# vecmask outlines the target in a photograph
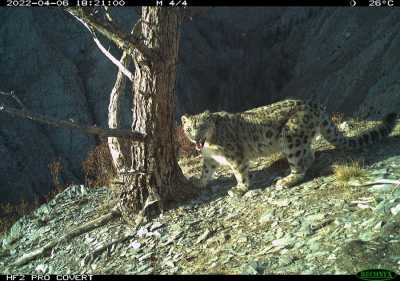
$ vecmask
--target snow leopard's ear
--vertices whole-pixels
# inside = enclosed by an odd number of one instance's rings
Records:
[[[188,121],[188,119],[189,119],[187,114],[185,114],[181,116],[181,122],[184,123]]]
[[[209,110],[205,110],[207,111],[204,111],[202,115],[204,115],[202,116],[208,119],[210,116],[211,115]]]

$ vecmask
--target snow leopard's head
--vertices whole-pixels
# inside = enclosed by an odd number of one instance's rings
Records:
[[[196,115],[189,116],[184,114],[181,118],[182,124],[185,134],[189,139],[191,141],[196,144],[196,149],[200,151],[203,147],[206,140],[214,132],[215,124],[213,120],[212,115],[208,110],[204,112]]]

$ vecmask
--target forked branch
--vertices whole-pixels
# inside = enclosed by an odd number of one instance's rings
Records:
[[[41,115],[25,110],[20,110],[12,108],[7,108],[4,104],[0,104],[0,112],[4,112],[16,117],[19,117],[50,125],[56,127],[68,128],[72,129],[76,129],[85,133],[97,135],[107,137],[122,137],[129,138],[135,141],[146,141],[146,135],[139,132],[125,129],[109,129],[101,128],[93,126],[87,126],[79,125],[73,122],[64,120],[59,120],[54,118],[48,117]]]
[[[13,264],[18,266],[26,264],[30,261],[42,256],[49,252],[57,245],[68,241],[75,237],[99,227],[104,225],[111,220],[120,216],[122,214],[117,210],[115,209],[110,212],[100,217],[75,228],[59,237],[58,239],[53,240],[49,242],[43,246],[23,255],[23,256],[17,259]]]
[[[111,22],[107,22],[97,19],[89,14],[85,9],[77,7],[69,7],[65,10],[76,18],[81,22],[95,29],[107,38],[112,41],[120,48],[124,51],[126,51],[131,55],[135,49],[142,53],[146,59],[151,59],[156,57],[156,52],[145,45],[144,41],[138,33],[130,34],[124,32],[119,29]]]

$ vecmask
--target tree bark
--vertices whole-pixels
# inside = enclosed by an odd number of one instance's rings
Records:
[[[129,223],[153,216],[163,210],[164,204],[172,200],[180,200],[191,194],[187,181],[178,164],[175,153],[175,91],[176,69],[179,41],[179,20],[176,9],[155,7],[142,7],[141,30],[145,46],[159,54],[158,57],[144,57],[142,52],[134,51],[135,70],[133,88],[133,117],[132,130],[140,132],[149,136],[148,141],[144,142],[137,142],[132,145],[132,172],[129,177],[128,183],[123,186],[120,195],[119,207],[124,217]]]
[[[121,70],[119,70],[117,76],[114,86],[111,92],[110,101],[108,109],[108,125],[110,129],[120,128],[121,101],[121,97],[125,88],[126,79]],[[121,144],[119,139],[115,137],[108,137],[108,145],[112,160],[117,173],[117,177],[127,170],[127,164],[122,148]],[[124,52],[120,60],[121,64],[128,68],[130,58],[126,52]]]
[[[109,145],[113,160],[118,172],[124,176],[119,193],[118,209],[127,222],[137,223],[144,218],[149,218],[163,210],[168,203],[182,200],[197,193],[184,176],[178,164],[175,151],[175,94],[176,70],[179,42],[179,28],[182,17],[178,15],[179,10],[174,8],[148,7],[142,7],[141,19],[130,34],[123,32],[115,27],[112,22],[105,22],[89,13],[90,10],[79,7],[70,7],[65,9],[84,24],[90,31],[99,47],[119,68],[119,73],[111,97],[109,108],[109,129],[80,125],[73,121],[59,120],[27,111],[18,98],[12,93],[0,92],[0,94],[13,97],[21,106],[23,110],[8,108],[0,103],[0,112],[5,112],[13,116],[25,118],[53,126],[79,130],[85,133],[109,137]],[[122,73],[131,79],[130,71],[124,66],[126,57],[130,55],[135,63],[135,72],[132,85],[133,105],[133,119],[131,130],[119,129],[118,116],[119,112],[119,97],[122,90],[123,78]],[[115,58],[102,46],[93,31],[96,30],[115,43],[125,52],[120,62],[116,62]],[[131,163],[127,163],[124,150],[120,148],[122,143],[116,138],[124,138],[132,144],[130,157]]]

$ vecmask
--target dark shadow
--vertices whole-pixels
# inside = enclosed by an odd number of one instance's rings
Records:
[[[322,150],[317,150],[315,154],[316,158],[312,166],[307,173],[304,183],[318,177],[332,175],[332,165],[336,163],[345,163],[353,160],[362,162],[365,166],[369,166],[375,163],[400,154],[400,136],[392,136],[386,138],[379,143],[371,145],[355,150],[340,150],[335,148]],[[251,179],[251,185],[250,190],[264,190],[268,188],[274,188],[274,181],[289,174],[287,159],[280,159],[269,166],[257,171],[251,171],[250,175]],[[174,207],[185,206],[194,204],[205,204],[226,196],[229,189],[236,185],[236,181],[232,173],[227,176],[221,176],[209,182],[209,186],[206,190],[199,192],[198,196],[188,201],[179,203]]]

